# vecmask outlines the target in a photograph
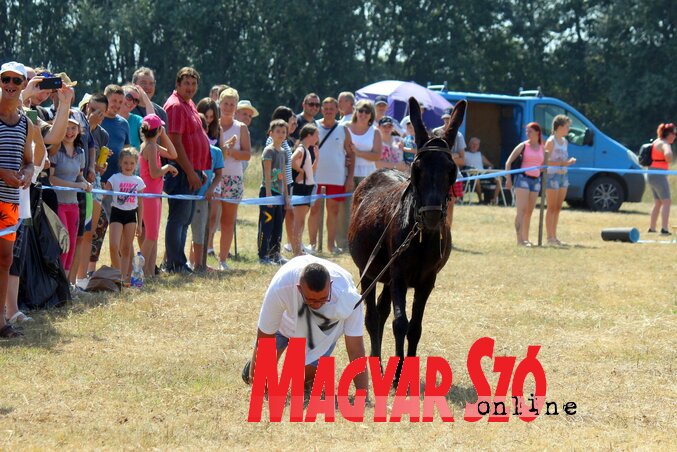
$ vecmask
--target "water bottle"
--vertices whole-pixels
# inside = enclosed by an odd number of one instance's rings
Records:
[[[145,262],[145,260],[140,251],[132,260],[132,269],[130,285],[131,287],[142,288],[143,286],[143,280],[144,276],[143,269]]]

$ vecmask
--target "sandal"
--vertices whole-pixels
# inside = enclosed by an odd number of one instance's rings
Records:
[[[6,324],[4,327],[0,328],[0,338],[11,339],[24,337],[23,333],[17,330],[10,324]]]
[[[17,311],[11,318],[7,319],[7,322],[11,325],[15,325],[26,322],[32,322],[33,318],[28,316],[22,312],[21,311]]]

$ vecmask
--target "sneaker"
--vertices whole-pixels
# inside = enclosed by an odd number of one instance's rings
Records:
[[[215,252],[213,248],[209,248],[207,251],[208,258],[209,257],[214,257],[215,259],[216,255]]]
[[[86,290],[89,280],[89,278],[84,278],[82,279],[76,279],[76,281],[75,285],[81,289],[84,290]]]
[[[290,243],[288,243],[283,246],[284,251],[288,252],[292,252],[293,251],[292,247]]]
[[[223,271],[227,271],[229,270],[229,266],[228,266],[226,261],[221,261],[219,264],[218,270]]]
[[[669,236],[673,234],[666,229],[661,229],[660,234],[662,236]]]
[[[15,326],[21,323],[28,322],[32,322],[33,318],[28,316],[19,310],[18,312],[14,314],[11,318],[7,319],[7,323],[11,325]]]
[[[259,264],[264,265],[274,265],[275,263],[268,258],[262,258],[260,259],[259,260]]]
[[[316,246],[311,244],[307,246],[303,245],[303,249],[305,253],[311,255],[315,255],[316,253]]]
[[[340,247],[335,247],[329,252],[333,255],[339,255],[343,253],[343,249],[339,248]]]
[[[81,289],[76,285],[74,284],[70,284],[70,294],[73,299],[79,299],[80,297],[81,296],[86,294],[86,292]]]
[[[647,232],[650,233],[656,233],[656,230],[654,229],[649,228]]]
[[[283,265],[287,263],[288,261],[289,260],[285,258],[280,255],[278,255],[273,258],[273,259],[270,260],[274,263],[278,265]]]

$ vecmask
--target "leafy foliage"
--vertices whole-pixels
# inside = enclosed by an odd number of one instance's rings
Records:
[[[228,83],[261,108],[262,118],[255,123],[255,140],[265,127],[265,120],[277,105],[288,105],[297,111],[306,92],[315,91],[323,97],[387,78],[413,80],[421,84],[447,82],[449,89],[515,94],[521,88],[541,88],[544,93],[569,101],[609,134],[633,147],[653,134],[657,123],[676,118],[677,102],[670,94],[677,67],[675,56],[677,12],[668,0],[493,0],[456,0],[452,4],[429,0],[316,1],[279,3],[271,0],[234,1],[142,0],[75,0],[69,3],[58,0],[0,1],[0,51],[4,62],[12,59],[69,73],[87,91],[100,90],[108,83],[129,80],[134,69],[143,64],[156,70],[158,102],[171,93],[177,69],[192,64],[202,75],[200,94],[206,94],[211,84]]]

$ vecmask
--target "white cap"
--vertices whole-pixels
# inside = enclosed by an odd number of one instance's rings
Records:
[[[6,72],[13,72],[21,75],[25,78],[27,78],[27,72],[25,67],[23,64],[13,61],[12,62],[4,63],[0,68],[0,75]]]

